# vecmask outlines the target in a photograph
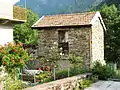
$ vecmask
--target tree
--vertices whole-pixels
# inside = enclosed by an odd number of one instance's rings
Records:
[[[33,12],[31,11],[33,10],[28,9],[27,11],[26,9],[27,18],[27,22],[26,22],[23,24],[15,25],[14,28],[14,40],[17,42],[21,42],[27,44],[36,44],[37,42],[38,37],[36,36],[38,35],[37,30],[31,28],[31,27],[38,19],[38,15]]]
[[[120,0],[104,0],[95,8],[100,8],[101,6],[105,4],[110,6],[110,5],[114,4],[118,7],[119,7],[120,1]]]
[[[116,6],[114,5],[109,6],[103,5],[101,9],[100,9],[103,19],[103,20],[105,23],[107,30],[105,32],[105,58],[107,61],[116,63],[120,62],[120,33],[119,35],[120,31],[120,13]]]

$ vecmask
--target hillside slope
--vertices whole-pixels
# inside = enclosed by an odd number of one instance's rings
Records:
[[[89,10],[92,6],[94,3],[94,6],[98,5],[102,0],[27,0],[27,8],[30,8],[35,12],[41,15],[51,14],[62,13],[66,13],[77,12],[81,12]],[[24,5],[25,1],[26,0],[21,0],[17,5],[23,6],[24,8],[25,4]]]

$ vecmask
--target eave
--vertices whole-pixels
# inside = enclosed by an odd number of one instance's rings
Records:
[[[75,25],[63,26],[49,26],[37,27],[33,26],[35,27],[32,26],[32,29],[36,29],[40,30],[43,29],[56,28],[74,28],[87,27],[91,27],[93,25],[91,24],[85,24],[81,25]]]
[[[22,20],[14,19],[10,19],[0,18],[0,23],[5,24],[9,22],[12,24],[19,24],[27,22],[25,21],[27,20]]]

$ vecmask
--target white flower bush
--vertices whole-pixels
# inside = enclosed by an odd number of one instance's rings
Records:
[[[5,80],[8,75],[8,72],[7,74],[4,66],[1,66],[0,69],[0,82]]]
[[[6,77],[7,79],[8,74],[8,72],[7,74],[4,66],[1,66],[0,69],[0,90],[2,90],[4,88],[4,84]]]

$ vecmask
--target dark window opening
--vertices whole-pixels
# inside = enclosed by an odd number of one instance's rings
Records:
[[[59,49],[62,48],[62,53],[64,54],[68,54],[69,50],[69,46],[68,37],[68,32],[66,31],[58,31],[58,39],[59,37],[58,43],[58,47]]]

